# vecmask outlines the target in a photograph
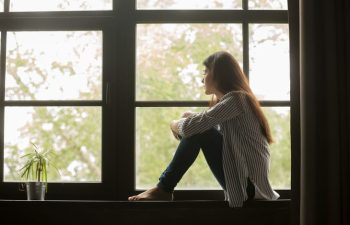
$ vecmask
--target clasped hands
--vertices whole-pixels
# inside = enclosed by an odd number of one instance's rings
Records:
[[[179,133],[179,128],[178,130],[179,122],[181,120],[174,120],[170,123],[170,127],[174,137],[178,140],[180,140],[182,138]],[[193,112],[189,111],[187,111],[182,114],[182,118],[186,118],[193,114]]]

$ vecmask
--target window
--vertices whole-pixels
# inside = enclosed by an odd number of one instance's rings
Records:
[[[209,97],[204,95],[201,82],[202,61],[210,54],[219,50],[226,50],[232,53],[240,63],[249,77],[251,87],[261,102],[270,123],[274,135],[275,141],[271,148],[272,160],[270,178],[275,189],[290,189],[291,174],[290,169],[290,106],[289,55],[289,42],[288,25],[285,15],[287,1],[249,1],[249,8],[246,1],[225,1],[147,1],[137,0],[138,15],[147,15],[146,20],[140,19],[136,26],[136,99],[135,103],[136,117],[136,149],[135,188],[142,190],[152,187],[157,181],[159,176],[170,160],[178,142],[167,132],[169,121],[180,117],[181,113],[189,109],[200,111],[204,110]],[[206,190],[221,189],[208,168],[202,154],[199,158],[184,176],[178,185],[177,190]],[[184,16],[180,10],[186,10],[194,15],[179,21],[179,16]],[[237,18],[224,17],[226,12],[237,13]],[[222,13],[222,17],[211,14],[210,12]],[[166,12],[169,16],[164,19],[160,16]],[[267,10],[265,15],[261,15],[262,10]]]
[[[23,199],[23,194],[18,191],[18,183],[22,181],[18,173],[22,162],[20,156],[31,150],[33,142],[41,149],[51,149],[55,150],[54,164],[61,171],[49,173],[49,199],[111,199],[126,200],[128,196],[155,185],[160,174],[170,160],[177,144],[169,131],[169,121],[178,118],[184,110],[201,111],[206,109],[209,97],[204,95],[201,86],[203,59],[214,51],[227,50],[235,56],[249,78],[251,87],[259,99],[270,122],[276,143],[272,145],[271,182],[280,193],[290,189],[291,161],[290,124],[289,40],[286,1],[236,0],[163,0],[159,1],[137,0],[133,1],[111,0],[41,1],[6,0],[0,2],[0,22],[1,37],[0,80],[0,125],[1,133],[0,154],[0,185],[2,198]],[[207,166],[201,153],[194,165],[185,175],[178,187],[177,198],[221,199],[222,192]]]
[[[8,188],[8,192],[3,193],[3,198],[19,198],[18,187],[18,182],[23,182],[19,174],[19,169],[24,165],[21,156],[33,150],[32,142],[41,150],[54,149],[53,163],[59,170],[59,174],[53,169],[49,171],[48,178],[52,199],[59,198],[103,198],[104,193],[91,196],[90,191],[97,188],[106,191],[111,185],[104,181],[105,168],[109,163],[102,159],[109,156],[107,149],[107,139],[104,134],[112,127],[105,125],[108,111],[106,94],[109,77],[107,73],[109,66],[104,57],[111,54],[106,45],[111,45],[108,40],[112,37],[111,32],[107,27],[110,22],[106,19],[102,20],[101,16],[91,13],[83,18],[71,10],[112,10],[112,1],[32,1],[31,3],[13,0],[2,2],[5,13],[10,19],[1,28],[1,112],[2,116],[1,177],[2,190]],[[69,10],[68,14],[76,17],[72,19],[64,17],[61,11]],[[26,20],[20,17],[27,13]],[[42,15],[49,15],[43,20]],[[101,5],[107,6],[101,9]]]

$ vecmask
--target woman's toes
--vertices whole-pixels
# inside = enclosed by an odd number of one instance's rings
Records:
[[[136,197],[137,196],[132,196],[127,199],[130,201],[134,201]]]

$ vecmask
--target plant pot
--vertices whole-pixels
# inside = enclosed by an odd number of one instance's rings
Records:
[[[26,185],[27,196],[27,200],[45,200],[46,184],[47,183],[39,182],[27,182]]]

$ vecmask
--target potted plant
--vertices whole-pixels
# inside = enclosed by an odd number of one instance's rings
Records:
[[[26,154],[21,157],[26,159],[25,165],[20,169],[21,177],[28,181],[26,182],[27,200],[45,200],[45,194],[47,190],[47,175],[48,171],[47,169],[51,166],[59,172],[57,168],[52,165],[50,158],[53,153],[52,150],[39,151],[38,147],[32,143],[34,152]]]

